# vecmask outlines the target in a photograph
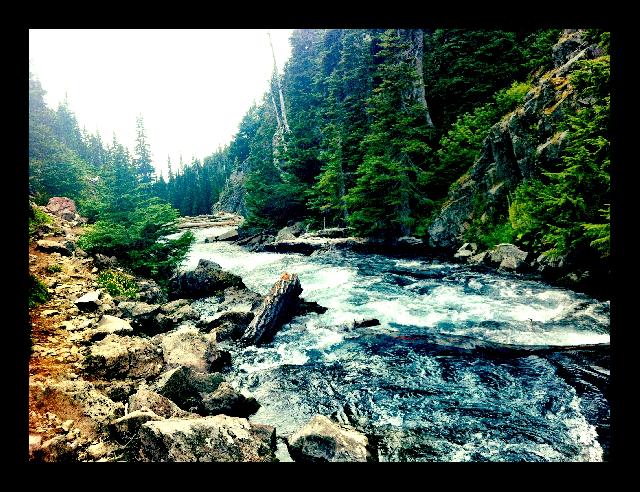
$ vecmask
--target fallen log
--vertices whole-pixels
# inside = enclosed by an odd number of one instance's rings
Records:
[[[282,325],[289,318],[296,308],[297,300],[303,289],[302,288],[297,274],[289,274],[285,272],[281,277],[274,285],[263,301],[262,305],[256,310],[255,315],[245,332],[238,342],[242,345],[246,345],[256,344],[270,340]]]

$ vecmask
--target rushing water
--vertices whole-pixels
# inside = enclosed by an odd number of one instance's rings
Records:
[[[191,267],[204,257],[241,276],[248,287],[264,295],[284,271],[298,274],[303,288],[302,297],[328,308],[326,313],[301,316],[284,326],[269,344],[244,349],[232,348],[235,362],[229,378],[244,394],[255,396],[262,406],[252,420],[276,426],[278,435],[288,436],[316,414],[330,415],[367,433],[377,446],[380,461],[599,461],[607,458],[609,410],[606,394],[608,375],[608,349],[560,350],[564,347],[609,343],[609,303],[518,276],[476,272],[466,266],[427,259],[403,259],[338,251],[308,256],[294,254],[252,253],[230,243],[195,243],[186,261]],[[377,318],[381,326],[353,329],[353,320]],[[533,346],[547,350],[528,352]]]

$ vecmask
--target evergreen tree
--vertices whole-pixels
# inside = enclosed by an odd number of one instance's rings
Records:
[[[139,115],[136,121],[136,128],[137,134],[136,143],[134,151],[135,153],[134,162],[139,182],[145,184],[151,183],[153,180],[154,168],[152,164],[152,160],[144,126],[143,117]]]

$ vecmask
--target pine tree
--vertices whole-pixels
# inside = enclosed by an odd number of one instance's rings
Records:
[[[137,135],[135,149],[134,163],[139,182],[144,184],[151,183],[153,179],[154,168],[152,164],[152,160],[148,142],[147,139],[142,115],[138,115],[136,123]]]

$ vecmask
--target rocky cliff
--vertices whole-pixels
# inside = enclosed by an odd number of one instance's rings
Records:
[[[212,213],[221,212],[230,212],[238,214],[244,217],[248,216],[245,201],[245,183],[249,171],[248,164],[245,160],[231,174],[227,180],[224,189],[220,194],[218,201],[212,206]]]
[[[578,68],[577,61],[596,58],[603,53],[597,45],[586,42],[586,33],[582,30],[565,30],[553,50],[554,68],[534,81],[533,87],[526,95],[523,105],[505,116],[493,126],[484,142],[481,155],[469,171],[454,184],[442,209],[429,228],[430,245],[437,248],[450,249],[461,246],[463,234],[470,226],[474,219],[483,221],[495,214],[506,215],[508,207],[508,195],[526,178],[539,177],[541,167],[546,167],[558,160],[563,147],[564,133],[557,131],[558,124],[579,105],[588,105],[589,101],[580,99],[572,87],[568,78],[569,74]]]

